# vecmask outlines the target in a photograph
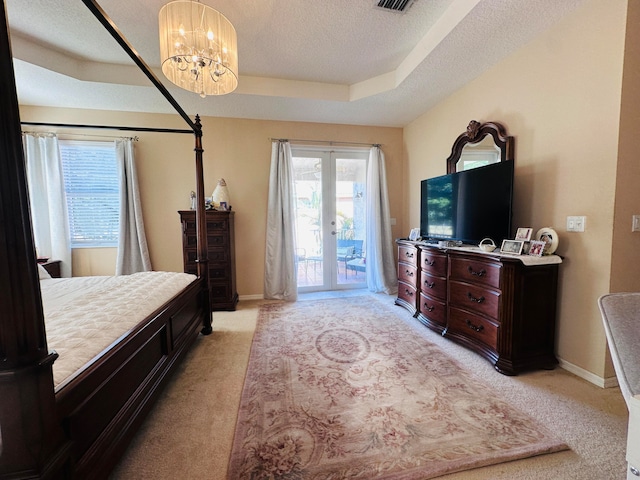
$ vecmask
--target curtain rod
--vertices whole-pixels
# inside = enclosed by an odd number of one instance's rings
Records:
[[[74,137],[78,136],[96,138],[96,137],[103,138],[128,138],[134,141],[139,141],[139,137],[137,136],[126,137],[115,135],[86,134],[82,133],[70,132],[64,132],[60,133],[54,132],[24,131],[23,129],[22,134],[43,135],[55,135],[59,137]]]
[[[277,141],[281,142],[284,141],[293,142],[316,143],[320,143],[332,145],[363,145],[367,146],[378,147],[382,146],[382,144],[375,144],[359,142],[346,142],[338,141],[316,140],[294,139],[287,139],[271,138],[270,141]]]
[[[35,126],[45,126],[54,127],[71,128],[94,129],[104,129],[126,131],[151,132],[160,133],[170,133],[193,134],[193,130],[161,128],[141,127],[114,126],[98,125],[74,124],[56,123],[34,122],[21,122],[22,125]]]

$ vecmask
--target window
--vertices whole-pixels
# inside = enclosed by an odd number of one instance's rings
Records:
[[[72,248],[85,247],[118,247],[120,191],[114,143],[110,142],[100,142],[60,141],[60,146]]]

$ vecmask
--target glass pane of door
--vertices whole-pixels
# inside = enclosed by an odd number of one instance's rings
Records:
[[[340,152],[301,148],[292,148],[296,196],[296,234],[297,248],[296,255],[299,292],[349,288],[362,288],[365,284],[365,193],[367,152]]]
[[[296,201],[296,260],[298,285],[299,289],[311,291],[324,289],[324,250],[323,246],[324,240],[322,224],[323,216],[323,193],[322,182],[323,156],[315,152],[293,152],[293,159]]]
[[[365,203],[366,185],[366,157],[362,159],[362,155],[338,153],[335,160],[335,202],[336,236],[337,286],[357,286],[362,287],[366,281],[366,262],[365,249],[366,227],[366,207]]]

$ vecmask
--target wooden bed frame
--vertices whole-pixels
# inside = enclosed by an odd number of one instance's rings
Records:
[[[94,359],[90,366],[54,392],[52,366],[58,354],[48,350],[29,208],[21,135],[21,127],[4,0],[0,0],[0,158],[0,479],[91,478],[106,478],[119,459],[177,364],[183,358],[200,331],[204,334],[211,334],[211,311],[208,292],[208,268],[202,163],[201,127],[198,116],[192,121],[131,47],[94,0],[82,0],[186,121],[195,137],[195,151],[198,246],[198,279],[178,295],[133,329],[109,350]]]

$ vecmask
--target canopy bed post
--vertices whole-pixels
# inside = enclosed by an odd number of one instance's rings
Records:
[[[203,327],[201,331],[202,335],[209,335],[212,331],[211,306],[209,290],[208,246],[207,239],[204,189],[203,166],[202,129],[199,115],[196,115],[194,127],[195,142],[196,178],[196,230],[198,250],[197,251],[197,260],[198,276],[203,278],[203,299],[205,307],[205,311],[209,312],[203,321]]]
[[[5,6],[3,0],[0,15],[0,92],[0,160],[0,271],[0,479],[21,477],[43,478],[63,469],[69,455],[69,444],[65,439],[56,415],[52,368],[58,353],[48,351],[37,271],[27,192],[26,175],[24,167],[19,112]]]

